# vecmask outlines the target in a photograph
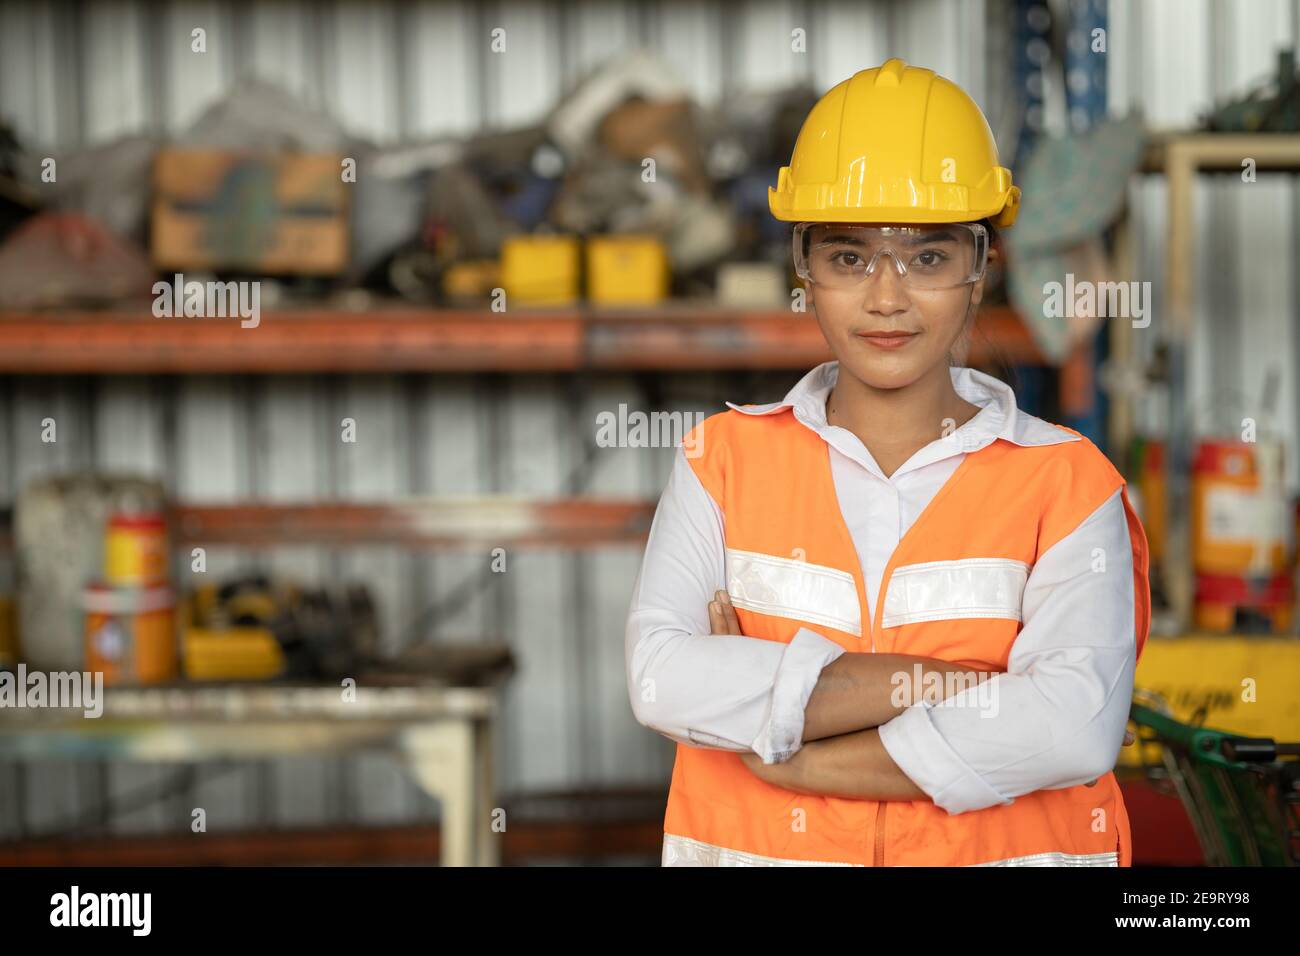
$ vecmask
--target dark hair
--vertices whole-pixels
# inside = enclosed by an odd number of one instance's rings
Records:
[[[979,307],[970,310],[964,322],[962,331],[955,349],[949,353],[948,360],[950,365],[964,364],[970,343],[970,339]],[[993,249],[999,238],[998,233],[989,218],[987,217],[975,222],[988,232],[988,243],[989,249]]]
[[[999,235],[997,230],[993,225],[990,219],[987,217],[978,222],[985,228],[989,235],[989,245],[991,249],[999,239]]]

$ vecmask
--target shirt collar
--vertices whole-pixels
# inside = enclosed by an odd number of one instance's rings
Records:
[[[999,438],[1025,447],[1055,444],[1079,440],[1079,436],[1018,409],[1014,392],[1010,386],[996,378],[968,367],[950,367],[950,373],[954,388],[960,397],[980,407],[981,411],[956,431],[963,432],[962,447],[976,451]],[[728,407],[748,415],[769,415],[791,407],[798,419],[816,430],[827,428],[825,401],[838,376],[838,361],[832,360],[813,368],[778,403],[740,405],[726,401]]]

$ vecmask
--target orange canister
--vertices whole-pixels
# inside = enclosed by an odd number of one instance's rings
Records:
[[[1194,614],[1195,626],[1200,630],[1219,633],[1289,633],[1292,625],[1295,595],[1293,582],[1290,573],[1282,573],[1260,580],[1238,575],[1197,575]]]
[[[1286,496],[1282,476],[1282,458],[1279,445],[1216,440],[1198,442],[1192,465],[1192,559],[1197,573],[1213,575],[1273,574],[1285,571],[1288,530],[1285,518]]]
[[[104,673],[104,684],[146,684],[170,681],[179,675],[174,603],[171,591],[165,585],[146,588],[124,588],[95,583],[85,587],[83,601],[85,616],[85,657],[87,671]]]
[[[160,513],[152,512],[139,514],[118,514],[111,517],[106,527],[105,544],[104,579],[110,586],[145,587],[164,583],[168,577],[168,549],[165,517]]]

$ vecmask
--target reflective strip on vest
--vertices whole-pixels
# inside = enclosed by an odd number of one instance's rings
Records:
[[[727,588],[732,604],[737,607],[764,614],[820,624],[861,637],[861,606],[854,578],[851,573],[794,559],[728,548],[726,552]]]
[[[1026,562],[1005,558],[969,558],[959,560],[926,562],[894,568],[884,600],[882,623],[884,628],[929,621],[969,618],[998,618],[1022,621],[1021,601],[1029,571]]]
[[[665,866],[861,866],[864,864],[797,860],[769,857],[717,846],[674,834],[665,834],[660,862]],[[1113,851],[1093,854],[1070,854],[1058,852],[1046,852],[969,865],[979,867],[995,866],[1010,867],[1060,866],[1081,867],[1118,867],[1118,853]]]
[[[674,834],[665,834],[661,858],[662,866],[860,866],[864,865],[842,862],[804,861],[770,857],[717,846]]]
[[[1118,867],[1118,852],[1112,851],[1093,854],[1069,854],[1058,852],[1047,852],[971,865],[978,866],[1055,866]]]

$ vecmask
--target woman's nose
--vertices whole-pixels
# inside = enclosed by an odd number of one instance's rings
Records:
[[[909,303],[901,262],[891,250],[881,250],[874,255],[868,266],[866,275],[863,280],[864,290],[864,311],[889,314],[905,310]],[[885,256],[889,257],[889,262],[882,261]]]

